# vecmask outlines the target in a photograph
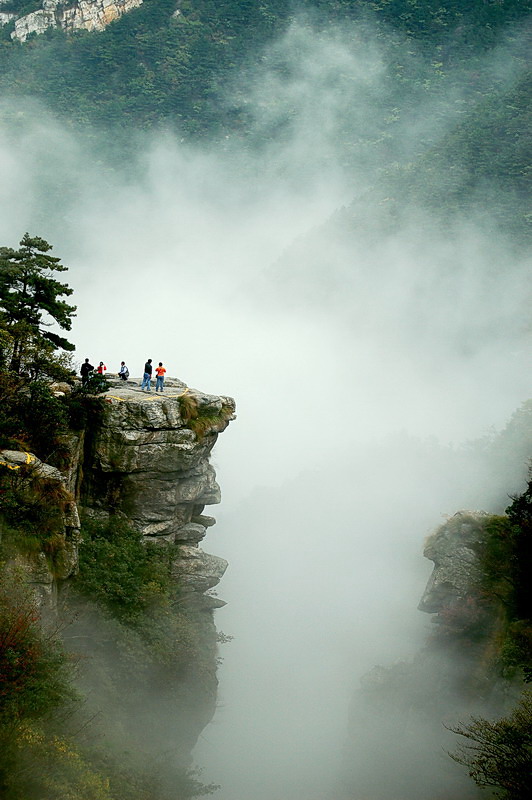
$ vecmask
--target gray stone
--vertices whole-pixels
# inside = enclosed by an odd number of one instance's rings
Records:
[[[207,527],[213,527],[216,523],[216,519],[211,516],[201,514],[197,514],[192,517],[191,521],[200,525]]]
[[[191,522],[177,529],[175,536],[175,542],[193,542],[197,543],[205,537],[206,531],[206,527],[202,525]]]
[[[112,22],[131,10],[141,5],[144,0],[77,0],[71,7],[56,0],[43,0],[42,9],[35,11],[16,20],[12,38],[24,42],[31,33],[40,34],[49,28],[59,27],[69,33],[78,30],[99,31],[103,30]]]
[[[428,540],[424,552],[425,556],[434,562],[434,568],[418,607],[422,611],[433,613],[440,611],[444,606],[452,604],[457,600],[466,597],[474,585],[479,581],[482,574],[478,554],[484,535],[484,524],[489,515],[483,512],[471,512],[461,511],[456,514],[446,523],[438,528]]]
[[[228,564],[226,560],[204,552],[201,548],[188,545],[182,545],[179,550],[179,559],[174,563],[172,573],[177,580],[182,591],[186,592],[193,591],[202,593],[217,585],[227,568]]]

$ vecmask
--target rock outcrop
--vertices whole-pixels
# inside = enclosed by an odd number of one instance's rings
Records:
[[[12,566],[25,572],[44,613],[63,627],[64,646],[83,663],[75,683],[84,697],[86,713],[99,721],[107,746],[117,752],[134,753],[135,768],[148,771],[154,765],[173,788],[175,771],[188,767],[196,740],[215,713],[217,693],[217,636],[213,610],[225,604],[210,592],[225,572],[228,562],[205,551],[199,546],[215,519],[203,513],[205,505],[220,502],[220,491],[209,458],[217,437],[234,417],[235,405],[231,398],[204,394],[177,380],[167,379],[164,394],[142,392],[137,384],[111,379],[108,392],[90,397],[81,407],[88,417],[82,431],[69,433],[62,442],[61,469],[41,462],[33,454],[17,451],[0,451],[5,479],[16,484],[18,501],[32,509],[38,504],[40,491],[46,492],[46,523],[52,519],[54,527],[43,536],[37,519],[21,532],[24,539],[27,532],[37,548],[29,553],[26,538],[20,551],[13,546]],[[168,550],[168,577],[174,580],[171,608],[163,605],[144,619],[144,627],[124,624],[90,596],[80,594],[69,579],[78,572],[78,554],[84,546],[80,515],[104,520],[113,515],[126,520],[150,542]],[[120,562],[110,560],[104,567],[110,585],[120,572]],[[66,385],[54,385],[51,390],[59,398],[70,390]],[[0,515],[0,538],[6,520]]]
[[[1,26],[5,25],[15,18],[16,14],[9,12],[4,12],[0,10],[0,27]],[[10,0],[0,0],[0,9],[4,5],[10,2]]]
[[[180,544],[180,557],[175,566],[175,574],[180,576],[182,592],[202,594],[218,583],[228,564],[223,559],[204,553],[199,544],[215,520],[202,514],[205,506],[220,503],[220,491],[209,456],[219,434],[234,416],[235,406],[232,398],[209,395],[188,388],[178,381],[167,381],[165,394],[142,393],[136,385],[117,382],[104,397],[103,407],[95,427],[85,441],[83,460],[83,481],[79,491],[81,505],[89,513],[95,515],[122,514],[139,530],[152,541]],[[207,421],[197,434],[184,417],[181,399],[185,394],[195,409],[196,419]],[[208,605],[221,605],[220,601],[205,596],[202,601]]]
[[[73,4],[68,4],[59,0],[43,0],[42,8],[25,15],[15,20],[15,29],[11,35],[13,39],[24,42],[30,34],[41,34],[49,28],[60,28],[67,32],[79,30],[96,31],[104,30],[110,23],[142,4],[143,0],[78,0]],[[0,23],[5,24],[16,16],[3,13],[0,17]]]
[[[456,513],[448,522],[438,528],[427,542],[424,551],[424,556],[434,562],[434,569],[418,606],[419,610],[429,613],[436,613],[465,599],[471,592],[473,587],[478,584],[482,573],[479,556],[481,547],[485,537],[484,524],[489,515],[484,512],[461,511]]]
[[[0,450],[0,464],[20,475],[20,488],[23,492],[26,486],[36,485],[37,491],[46,484],[61,498],[59,527],[55,534],[55,550],[57,557],[52,559],[44,552],[39,550],[18,555],[16,559],[27,573],[29,582],[33,587],[37,601],[43,612],[55,612],[58,584],[77,573],[80,539],[80,521],[77,506],[73,494],[68,490],[66,478],[57,468],[42,462],[31,453],[9,450]],[[0,539],[3,527],[0,523]]]
[[[431,614],[433,625],[424,645],[410,661],[400,661],[390,666],[376,666],[361,678],[361,687],[354,695],[350,714],[349,739],[346,749],[346,774],[351,796],[370,796],[385,799],[407,798],[415,800],[442,796],[441,787],[449,800],[473,800],[478,796],[476,788],[451,759],[442,758],[442,753],[456,750],[456,737],[445,727],[471,715],[484,715],[487,709],[503,713],[517,698],[522,687],[518,676],[514,682],[502,678],[497,654],[504,637],[504,614],[498,601],[487,597],[484,589],[485,571],[483,564],[492,516],[483,512],[460,511],[439,526],[426,542],[424,556],[434,562],[434,568],[418,607],[422,611]],[[383,753],[387,755],[379,764],[379,776],[376,782],[374,765]]]
[[[205,506],[220,503],[220,490],[209,457],[218,435],[234,417],[235,405],[232,398],[209,395],[189,388],[178,380],[168,380],[165,394],[144,393],[134,384],[116,380],[107,393],[101,396],[92,415],[88,429],[77,435],[70,435],[67,443],[69,452],[68,464],[62,471],[42,462],[30,453],[0,450],[0,462],[13,471],[23,470],[31,479],[55,481],[65,492],[63,527],[65,558],[61,569],[44,569],[47,562],[44,554],[36,557],[34,582],[43,596],[55,597],[58,584],[76,572],[80,524],[78,511],[94,517],[105,518],[114,513],[126,519],[153,543],[178,545],[178,554],[172,571],[179,583],[183,597],[192,607],[209,609],[223,605],[223,601],[204,593],[218,584],[227,567],[226,560],[204,552],[199,544],[216,519],[202,513]],[[195,415],[187,420],[186,409]]]

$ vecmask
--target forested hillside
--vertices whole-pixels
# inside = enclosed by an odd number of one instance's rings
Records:
[[[530,116],[530,83],[527,65],[527,33],[531,4],[526,0],[419,2],[412,0],[357,0],[281,2],[183,0],[176,9],[176,0],[147,0],[100,33],[49,31],[22,44],[10,39],[13,22],[2,26],[0,48],[0,91],[6,98],[35,97],[75,126],[113,129],[115,146],[131,142],[131,129],[144,130],[164,125],[189,138],[238,139],[254,146],[288,135],[294,114],[290,99],[275,93],[275,82],[298,77],[287,50],[301,55],[306,45],[302,35],[292,33],[295,25],[326,50],[329,35],[341,36],[367,60],[369,108],[364,112],[360,86],[350,75],[336,75],[332,88],[343,100],[342,122],[337,126],[335,148],[347,171],[362,163],[374,171],[375,198],[390,197],[458,214],[479,194],[493,202],[499,222],[519,237],[525,232],[527,220],[523,204],[528,171]],[[39,5],[25,0],[10,0],[2,5],[3,12],[27,13]],[[268,73],[274,89],[267,94],[255,77]],[[249,94],[260,92],[261,120]],[[371,86],[371,71],[380,68],[378,87]],[[289,38],[285,49],[274,46],[284,36]],[[378,67],[369,62],[375,53]]]
[[[70,36],[51,30],[24,45],[10,41],[12,23],[4,26],[0,54],[1,91],[42,97],[54,108],[75,121],[150,126],[167,119],[191,133],[213,133],[223,128],[239,129],[243,122],[238,108],[226,108],[226,102],[220,103],[226,86],[242,70],[265,59],[264,48],[302,13],[320,29],[354,20],[361,26],[371,25],[380,41],[395,46],[389,62],[389,78],[402,87],[418,83],[428,91],[434,91],[431,80],[449,82],[452,70],[466,63],[473,82],[483,83],[475,71],[482,67],[479,59],[505,35],[526,19],[531,4],[514,0],[469,3],[464,0],[418,3],[413,0],[340,1],[301,0],[297,4],[270,0],[263,2],[228,0],[184,0],[176,5],[175,0],[145,0],[144,4],[96,35],[83,32]],[[25,0],[11,0],[2,6],[4,12],[24,13],[39,7],[38,3]],[[426,59],[421,67],[415,55]]]

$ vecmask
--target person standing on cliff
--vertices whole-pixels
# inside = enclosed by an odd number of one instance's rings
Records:
[[[89,359],[86,358],[80,369],[80,372],[82,380],[82,386],[86,386],[88,384],[90,373],[94,370],[94,366],[89,363]]]
[[[141,385],[141,389],[143,392],[145,388],[149,393],[151,390],[151,386],[152,364],[152,359],[148,359],[144,367],[144,372],[143,379]]]
[[[164,387],[164,376],[167,370],[163,366],[162,362],[159,362],[158,366],[155,370],[157,376],[156,379],[156,386],[155,391],[160,391],[162,394]]]

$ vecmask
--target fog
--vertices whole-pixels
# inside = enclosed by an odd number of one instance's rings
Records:
[[[230,567],[217,591],[229,604],[217,613],[217,626],[235,639],[222,647],[219,708],[213,723],[204,730],[194,754],[207,779],[221,784],[218,800],[339,800],[349,703],[362,675],[375,665],[411,658],[425,641],[431,618],[415,610],[432,566],[422,556],[424,537],[448,515],[462,508],[504,509],[508,493],[522,490],[526,464],[506,453],[495,480],[481,450],[465,444],[502,429],[529,392],[525,363],[526,265],[510,253],[500,233],[469,217],[443,233],[426,210],[406,212],[400,229],[369,242],[330,220],[375,182],[375,158],[369,145],[386,102],[383,74],[385,55],[372,40],[313,33],[307,24],[295,28],[270,51],[263,73],[248,75],[241,91],[253,123],[252,147],[236,139],[195,147],[165,130],[139,137],[128,164],[111,162],[112,143],[99,131],[89,142],[33,103],[4,106],[5,127],[0,133],[0,243],[14,247],[25,231],[47,238],[66,265],[78,310],[72,335],[78,363],[87,357],[116,371],[122,359],[137,377],[146,358],[163,361],[169,372],[201,390],[236,397],[238,417],[220,438],[213,455],[223,498],[204,548],[228,559]],[[398,154],[416,151],[421,136],[436,141],[450,126],[429,108],[401,121]],[[354,131],[348,150],[338,144],[348,116]],[[290,121],[277,139],[270,136],[290,109]],[[284,75],[270,67],[281,58],[292,66]],[[367,757],[379,770],[379,754],[368,749]]]

